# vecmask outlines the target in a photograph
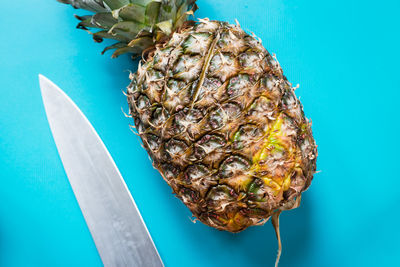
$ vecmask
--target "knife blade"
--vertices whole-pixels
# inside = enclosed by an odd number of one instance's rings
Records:
[[[39,75],[39,80],[44,106],[53,137],[66,173],[103,263],[105,267],[124,266],[152,266],[156,267],[164,266],[137,207],[117,167],[107,149],[91,124],[73,101],[58,87],[43,75]]]

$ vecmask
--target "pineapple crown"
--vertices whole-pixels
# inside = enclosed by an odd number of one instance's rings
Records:
[[[130,53],[137,56],[155,47],[156,44],[166,41],[171,33],[175,32],[193,23],[187,20],[188,16],[192,15],[197,8],[194,0],[58,0],[59,2],[72,5],[75,8],[85,9],[96,13],[94,15],[76,16],[81,22],[76,27],[88,31],[96,42],[102,42],[104,38],[116,40],[118,42],[105,48],[102,52],[103,55],[107,50],[116,49],[111,57],[116,57],[125,53]],[[94,28],[99,30],[96,32],[90,32],[88,28]]]

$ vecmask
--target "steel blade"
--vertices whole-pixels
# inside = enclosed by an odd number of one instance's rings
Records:
[[[43,76],[39,74],[40,87],[47,116],[54,139],[66,173],[103,263],[106,267],[111,266],[164,266],[132,197],[118,169],[102,141],[88,120],[75,104],[60,88]]]

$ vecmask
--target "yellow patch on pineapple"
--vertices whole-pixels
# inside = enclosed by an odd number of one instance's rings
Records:
[[[278,195],[278,194],[287,190],[290,188],[292,168],[285,173],[284,178],[281,176],[272,177],[269,175],[265,175],[261,174],[269,167],[262,164],[265,162],[272,153],[277,153],[284,152],[289,153],[289,158],[293,158],[293,149],[285,147],[285,141],[282,139],[285,138],[284,134],[282,131],[282,126],[284,122],[284,115],[280,114],[277,118],[273,125],[269,128],[268,132],[266,132],[264,140],[262,144],[256,152],[253,157],[253,163],[250,169],[250,174],[260,178],[264,181],[265,185],[269,187],[274,191],[274,195]],[[296,157],[294,166],[295,166],[298,159]]]
[[[281,190],[281,185],[280,185],[272,179],[267,177],[262,177],[261,179],[264,181],[265,185],[269,186],[270,188],[274,190],[274,195],[277,195]]]
[[[290,187],[291,182],[291,178],[289,174],[284,180],[282,187],[282,190],[285,191],[289,189]]]

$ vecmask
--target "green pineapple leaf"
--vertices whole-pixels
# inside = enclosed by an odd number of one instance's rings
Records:
[[[106,47],[103,52],[113,49],[116,49],[112,57],[118,56],[124,53],[131,53],[135,56],[138,55],[148,48],[154,46],[158,42],[162,41],[176,30],[183,26],[187,19],[196,9],[195,0],[57,0],[60,2],[71,5],[75,8],[80,8],[96,12],[94,15],[76,16],[80,21],[77,27],[88,31],[96,42],[101,42],[104,38],[118,40],[117,44]],[[100,31],[94,33],[89,31],[90,28],[100,29]],[[139,39],[136,43],[135,39]]]

